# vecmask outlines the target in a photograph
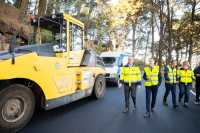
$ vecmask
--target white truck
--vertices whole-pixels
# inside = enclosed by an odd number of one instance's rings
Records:
[[[127,61],[129,54],[130,53],[120,52],[116,52],[108,51],[110,52],[105,52],[101,53],[100,57],[103,59],[104,64],[106,72],[106,77],[105,75],[106,81],[113,83],[113,84],[118,86],[119,85],[120,71],[121,67],[124,63],[125,62]]]

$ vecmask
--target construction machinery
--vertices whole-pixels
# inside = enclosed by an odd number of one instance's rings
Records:
[[[16,131],[24,127],[30,120],[36,108],[41,107],[46,110],[48,110],[67,104],[85,97],[92,95],[98,99],[103,97],[105,92],[105,71],[103,67],[98,64],[98,60],[95,52],[84,48],[84,24],[80,21],[64,13],[62,14],[54,14],[50,16],[46,16],[33,19],[32,24],[36,32],[31,38],[28,45],[16,47],[16,36],[12,36],[9,51],[4,51],[0,53],[0,131]]]

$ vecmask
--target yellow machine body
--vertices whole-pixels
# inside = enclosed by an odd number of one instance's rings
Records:
[[[77,100],[84,97],[91,95],[93,90],[96,78],[100,75],[104,76],[105,70],[101,67],[94,65],[96,64],[84,65],[81,64],[86,52],[83,48],[79,50],[74,50],[74,51],[70,49],[71,45],[70,39],[70,32],[69,25],[72,24],[79,26],[83,31],[83,35],[84,33],[84,24],[78,20],[64,13],[64,19],[67,23],[66,34],[67,41],[65,45],[67,50],[63,52],[55,52],[55,56],[42,56],[35,52],[16,53],[15,58],[15,62],[13,65],[11,57],[0,58],[0,82],[16,83],[22,83],[28,87],[30,87],[34,84],[39,88],[43,96],[43,104],[44,108],[48,110]],[[84,39],[84,34],[82,40]],[[83,40],[83,45],[85,44]]]

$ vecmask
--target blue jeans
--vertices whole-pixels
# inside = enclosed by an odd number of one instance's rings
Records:
[[[180,83],[180,87],[179,98],[179,102],[181,102],[183,95],[184,97],[184,103],[188,103],[189,102],[190,92],[191,88],[192,90],[192,84],[188,84]]]
[[[149,86],[144,88],[146,88],[146,111],[149,112],[150,112],[150,110],[154,108],[156,103],[156,99],[158,90],[158,86]]]
[[[173,84],[165,83],[165,86],[166,90],[164,95],[163,102],[166,102],[167,100],[167,98],[170,92],[171,92],[172,96],[172,102],[175,107],[176,103],[176,84]]]

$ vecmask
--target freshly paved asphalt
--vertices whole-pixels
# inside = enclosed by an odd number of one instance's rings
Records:
[[[131,112],[127,114],[122,114],[123,104],[123,90],[118,88],[112,87],[107,87],[107,92],[104,98],[99,100],[95,100],[90,97],[68,105],[49,111],[45,111],[38,113],[36,113],[30,123],[22,130],[18,133],[200,133],[200,105],[194,105],[192,101],[194,98],[191,94],[190,104],[189,108],[185,108],[180,105],[178,109],[174,110],[171,106],[171,96],[167,99],[170,104],[167,108],[162,105],[162,97],[164,92],[164,88],[162,86],[159,90],[156,109],[154,113],[150,119],[145,119],[143,116],[145,112],[145,92],[144,88],[139,89],[137,95],[137,109],[135,112]]]

